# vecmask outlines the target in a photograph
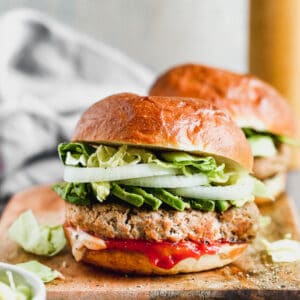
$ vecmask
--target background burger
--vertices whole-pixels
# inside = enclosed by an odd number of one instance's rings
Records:
[[[255,190],[255,181],[247,174],[251,169],[253,161],[250,148],[244,135],[231,119],[227,113],[217,108],[209,102],[192,99],[157,97],[143,97],[132,94],[117,94],[96,103],[83,114],[76,128],[72,142],[59,145],[60,157],[65,166],[64,173],[65,183],[56,184],[53,189],[67,202],[65,229],[75,259],[87,262],[116,271],[149,274],[171,274],[193,272],[215,268],[230,263],[244,252],[251,240],[255,237],[258,226],[258,211],[253,201]]]
[[[285,190],[286,174],[290,158],[290,150],[287,144],[298,144],[292,138],[295,134],[295,121],[287,102],[274,88],[253,76],[236,74],[225,70],[194,64],[187,64],[174,67],[167,71],[158,78],[150,90],[150,95],[157,95],[187,97],[193,97],[203,99],[209,99],[215,104],[228,111],[233,119],[243,130],[251,146],[253,154],[255,158],[253,171],[255,176],[266,184],[267,192],[263,197],[257,198],[257,202],[264,202],[269,199],[273,199]]]

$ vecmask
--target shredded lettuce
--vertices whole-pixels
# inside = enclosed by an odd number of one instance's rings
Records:
[[[23,263],[18,264],[16,265],[22,268],[35,274],[36,275],[45,283],[49,282],[57,278],[65,279],[64,278],[64,277],[61,273],[56,270],[53,270],[47,266],[38,262],[38,261],[37,261],[34,260]]]
[[[96,198],[99,202],[102,202],[109,196],[110,192],[110,188],[111,186],[109,182],[91,182],[91,186],[94,194]]]
[[[128,147],[127,145],[123,145],[119,147],[114,147],[101,145],[97,148],[96,152],[91,155],[88,160],[87,165],[89,167],[100,167],[104,168],[121,166],[130,164],[147,163],[151,163],[156,159],[155,155],[150,152],[140,148]]]
[[[20,245],[25,251],[39,255],[53,256],[61,251],[66,245],[66,241],[63,229],[61,225],[39,225],[33,214],[31,210],[28,210],[20,215],[10,227],[8,231],[9,237]]]
[[[286,239],[278,240],[274,242],[270,242],[264,239],[263,238],[262,242],[267,252],[271,257],[273,262],[292,262],[299,261],[300,259],[300,242],[295,240]]]
[[[96,148],[80,143],[65,143],[58,147],[61,160],[66,165],[70,165],[78,167],[99,168],[114,168],[128,165],[145,164],[155,164],[165,169],[173,169],[176,175],[191,176],[197,174],[204,174],[208,180],[206,184],[207,187],[217,185],[231,185],[236,183],[242,176],[241,172],[226,169],[225,164],[218,163],[213,157],[209,156],[204,157],[180,151],[151,151],[147,149],[139,148],[126,145],[118,146],[112,146],[100,145]],[[163,204],[178,210],[183,210],[191,206],[195,209],[225,211],[232,205],[240,206],[247,201],[251,200],[253,196],[245,197],[239,201],[221,200],[216,204],[207,200],[185,199],[170,191],[162,188],[146,188],[139,186],[135,187],[125,186],[121,182],[112,182],[66,183],[62,183],[56,184],[53,188],[62,198],[69,202],[79,205],[89,205],[97,201],[103,202],[110,197],[130,203],[132,205],[139,207],[144,204],[149,206],[156,211]]]
[[[203,157],[190,154],[183,152],[165,152],[160,155],[163,160],[168,163],[161,162],[157,162],[167,166],[180,169],[183,174],[187,176],[197,173],[204,173],[208,178],[210,183],[224,183],[228,182],[232,173],[225,173],[225,164],[218,165],[215,159],[211,156]]]
[[[16,280],[14,275],[11,271],[7,271],[4,273],[0,274],[0,299],[3,300],[31,300],[33,296],[32,294],[32,290],[30,286],[20,282],[20,280]]]
[[[78,166],[79,166],[83,167],[87,165],[87,161],[90,156],[95,150],[96,149],[86,144],[80,143],[63,143],[58,146],[58,153],[61,160],[65,165]]]

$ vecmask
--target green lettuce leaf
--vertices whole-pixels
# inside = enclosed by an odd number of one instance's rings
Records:
[[[59,156],[62,162],[66,165],[75,166],[79,166],[83,167],[87,165],[87,161],[90,156],[94,151],[95,153],[95,148],[87,144],[79,143],[63,143],[58,146],[58,150]]]
[[[257,131],[253,129],[249,128],[242,128],[243,131],[247,138],[248,139],[254,136],[266,137],[270,137],[273,141],[274,144],[279,143],[277,142],[293,146],[300,147],[300,141],[283,135],[272,134],[272,133],[264,131]]]
[[[194,209],[204,211],[215,211],[216,205],[215,207],[216,201],[208,200],[192,199],[194,200],[190,200],[191,207]]]
[[[36,275],[45,283],[49,282],[57,278],[64,278],[62,274],[56,270],[53,270],[47,266],[38,262],[34,260],[23,263],[20,263],[16,265],[22,268],[35,274]]]
[[[183,201],[182,198],[172,193],[171,192],[161,188],[153,188],[149,189],[148,189],[151,193],[163,202],[169,206],[179,211],[183,211],[185,209],[190,207],[189,203]]]
[[[104,168],[121,166],[131,164],[145,163],[149,163],[153,162],[156,158],[151,152],[141,148],[128,147],[127,145],[123,145],[117,148],[115,147],[101,145],[97,148],[96,152],[91,155],[88,160],[87,165],[89,167],[100,167]]]
[[[229,209],[231,206],[230,202],[225,200],[208,200],[194,199],[190,199],[190,203],[192,208],[197,210],[206,211],[214,211],[223,212]]]
[[[64,182],[62,183],[58,183],[52,186],[52,189],[62,198],[68,202],[78,205],[91,205],[96,198],[99,202],[103,202],[107,198],[110,193],[110,182],[102,182],[80,183],[70,183]]]
[[[229,201],[217,201],[190,199],[184,199],[175,195],[165,189],[151,188],[145,188],[129,186],[121,186],[115,183],[110,183],[109,186],[109,193],[114,196],[119,200],[124,201],[134,206],[139,207],[145,204],[150,206],[153,210],[157,210],[163,202],[174,209],[181,211],[187,208],[191,205],[194,209],[198,209],[204,211],[211,211],[216,210],[223,211],[229,208]],[[106,182],[102,183],[92,183],[89,185],[98,184],[100,191],[104,188],[104,196],[106,193],[105,189],[108,187],[104,185],[109,183]],[[82,199],[78,198],[78,202],[72,198],[72,204],[83,205]],[[107,199],[97,197],[97,191],[95,190],[95,195],[101,203]],[[89,203],[90,204],[95,202],[94,198],[92,198]],[[97,185],[93,188],[97,190]],[[221,202],[219,203],[215,205],[215,202]],[[102,194],[98,190],[99,195]]]
[[[52,186],[52,189],[62,198],[68,202],[79,205],[89,205],[92,203],[94,196],[91,186],[89,183],[70,183],[64,182],[62,183],[58,183]]]
[[[291,146],[300,147],[300,141],[286,136],[278,135],[277,138],[278,141],[280,142]]]
[[[91,186],[94,194],[96,198],[99,202],[102,202],[109,196],[110,192],[110,183],[108,182],[91,182]]]
[[[232,172],[225,172],[225,164],[218,165],[216,161],[213,157],[208,156],[206,157],[202,157],[190,154],[183,152],[165,152],[160,155],[163,159],[171,165],[171,167],[180,169],[184,175],[189,175],[197,173],[203,173],[207,175],[209,182],[214,183],[224,183],[228,182],[233,174]]]
[[[148,191],[146,191],[140,187],[128,186],[125,188],[131,193],[133,193],[141,196],[144,198],[144,202],[152,207],[153,210],[158,210],[158,209],[162,203],[162,201],[158,198],[156,197]]]
[[[218,211],[223,212],[227,210],[228,208],[229,210],[230,204],[228,201],[224,200],[217,200],[219,201],[215,201],[216,205]]]
[[[54,225],[56,226],[48,225],[39,225],[36,220],[31,210],[29,210],[21,214],[10,227],[8,231],[9,237],[20,245],[25,251],[39,255],[53,256],[61,251],[66,245],[66,241],[63,229],[61,225]]]
[[[277,150],[275,146],[274,141],[271,136],[256,135],[254,135],[250,137],[249,136],[248,141],[251,147],[252,153],[254,157],[266,157],[275,156],[277,152]]]
[[[112,183],[112,187],[111,191],[114,196],[132,205],[137,207],[141,207],[143,205],[144,201],[144,200],[143,196],[139,195],[140,194],[133,193],[129,191],[115,183]]]

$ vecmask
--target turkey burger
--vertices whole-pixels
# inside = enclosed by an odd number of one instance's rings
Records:
[[[228,111],[233,119],[243,130],[251,146],[254,157],[255,157],[253,170],[255,176],[266,184],[267,189],[264,197],[257,198],[258,203],[264,202],[274,198],[284,191],[286,174],[290,159],[290,153],[289,144],[300,144],[293,139],[296,127],[294,117],[285,99],[272,87],[254,76],[238,74],[224,70],[195,64],[186,64],[174,67],[167,71],[158,78],[150,90],[149,94],[159,96],[191,97],[210,100],[216,105]]]
[[[210,103],[189,98],[145,97],[125,93],[111,96],[92,105],[82,116],[77,125],[72,142],[59,145],[59,154],[64,166],[64,182],[54,186],[54,190],[66,201],[66,215],[65,230],[74,256],[77,261],[83,261],[111,270],[128,273],[151,274],[171,274],[195,272],[220,267],[230,263],[242,254],[255,236],[258,228],[258,210],[253,201],[255,190],[255,180],[247,174],[251,171],[253,160],[250,147],[242,131],[237,127],[228,114]]]

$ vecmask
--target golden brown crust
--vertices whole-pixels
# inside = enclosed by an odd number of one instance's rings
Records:
[[[273,87],[253,76],[247,75],[242,75],[220,69],[194,64],[187,64],[174,67],[163,74],[158,78],[151,88],[149,94],[153,96],[166,96],[193,97],[203,99],[210,99],[215,104],[227,110],[235,121],[242,127],[250,127],[259,130],[269,131],[278,134],[290,136],[295,135],[296,127],[293,115],[286,101]]]
[[[123,93],[110,96],[92,105],[82,116],[76,128],[72,140],[76,141],[96,143],[129,144],[187,151],[201,154],[205,153],[228,158],[238,163],[248,170],[252,168],[253,161],[250,148],[242,132],[234,123],[226,112],[219,109],[208,101],[200,101],[196,99],[161,97],[143,97],[132,94]]]
[[[140,253],[115,250],[100,250],[102,251],[86,250],[86,251],[82,260],[88,263],[96,265],[103,268],[124,273],[146,274],[171,275],[181,273],[190,273],[213,269],[221,267],[230,263],[239,257],[247,248],[247,244],[238,244],[230,246],[223,253],[212,255],[202,255],[199,259],[189,258],[183,260],[170,269],[163,269],[151,264],[147,257]]]
[[[95,250],[85,249],[83,255],[80,260],[98,266],[102,268],[124,273],[149,274],[169,275],[173,274],[197,272],[221,267],[230,263],[236,259],[246,250],[248,245],[246,242],[242,244],[234,244],[222,246],[218,254],[210,255],[202,255],[199,259],[189,258],[182,260],[170,269],[164,269],[153,265],[145,255],[138,252],[131,251],[111,250]],[[70,243],[69,235],[67,237]]]

